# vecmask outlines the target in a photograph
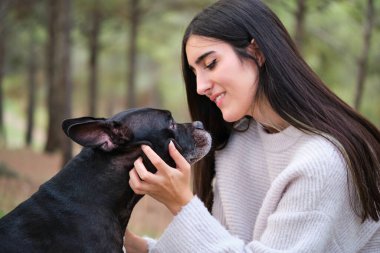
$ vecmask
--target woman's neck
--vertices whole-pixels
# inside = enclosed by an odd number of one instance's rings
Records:
[[[268,103],[261,103],[260,106],[256,106],[251,115],[258,123],[262,125],[263,129],[268,133],[277,133],[285,129],[289,126],[289,123],[279,116],[272,108]]]

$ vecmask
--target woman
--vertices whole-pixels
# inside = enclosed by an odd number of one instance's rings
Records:
[[[360,252],[380,252],[380,134],[378,129],[333,94],[302,59],[285,28],[273,12],[259,0],[221,0],[204,10],[194,18],[185,32],[182,48],[182,61],[189,108],[193,120],[201,120],[213,136],[214,145],[211,153],[194,168],[194,196],[188,185],[190,181],[190,166],[172,145],[169,147],[178,169],[169,168],[148,146],[143,150],[159,170],[155,175],[147,172],[140,159],[135,162],[135,167],[130,173],[130,184],[136,193],[148,194],[165,204],[175,216],[173,220],[159,240],[155,241],[148,238],[141,238],[127,231],[125,241],[126,252],[162,252]]]

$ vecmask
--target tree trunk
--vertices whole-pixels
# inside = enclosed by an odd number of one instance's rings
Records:
[[[4,110],[3,85],[4,67],[5,47],[5,32],[3,31],[1,32],[0,33],[0,146],[2,146],[6,143],[5,128],[4,120],[4,116],[3,112]],[[0,22],[0,26],[2,25]]]
[[[71,31],[71,0],[50,0],[49,2],[51,10],[50,9],[49,39],[48,53],[52,54],[47,56],[52,58],[51,62],[50,62],[52,69],[48,66],[50,82],[49,97],[49,127],[47,144],[45,150],[48,152],[59,151],[57,150],[63,151],[63,161],[64,163],[72,157],[72,145],[70,140],[64,136],[64,134],[61,128],[61,122],[66,118],[71,116],[72,93],[70,53],[71,45],[70,31]]]
[[[356,88],[354,104],[355,110],[359,110],[361,104],[366,76],[367,72],[367,66],[371,39],[374,23],[374,5],[373,0],[367,0],[367,6],[366,17],[364,21],[363,44],[362,51],[357,63],[358,67],[357,81]]]
[[[136,106],[136,94],[135,89],[136,71],[137,61],[136,63],[137,55],[137,44],[138,28],[140,15],[139,8],[138,4],[139,4],[138,0],[130,0],[130,24],[129,47],[129,64],[127,72],[128,73],[127,96],[127,108],[132,108]]]
[[[98,96],[98,64],[99,42],[99,38],[101,26],[102,19],[100,11],[99,2],[98,0],[94,0],[94,7],[91,14],[91,27],[89,35],[89,83],[89,114],[95,116],[97,112]]]
[[[4,23],[0,22],[0,147],[4,145],[5,147],[6,140],[5,129],[4,116],[3,111],[4,113],[4,108],[3,87],[3,83],[5,56],[5,45],[6,35],[3,27]]]
[[[295,15],[296,22],[294,39],[297,47],[300,52],[302,53],[305,34],[305,19],[307,10],[306,1],[307,0],[297,0],[297,9]]]
[[[58,59],[60,67],[60,71],[55,75],[58,77],[57,82],[63,91],[64,97],[60,100],[63,112],[62,117],[59,122],[59,130],[63,139],[62,145],[63,151],[63,164],[66,164],[72,157],[72,141],[64,135],[61,126],[61,122],[65,119],[71,117],[72,113],[72,94],[73,92],[71,76],[71,35],[70,37],[72,24],[71,15],[71,0],[60,0],[61,7],[61,11],[62,9],[59,25],[59,40],[61,43],[58,48],[60,53]]]
[[[8,11],[9,3],[10,2],[6,0],[2,0],[1,2],[0,0],[0,146],[5,146],[6,142],[5,128],[4,117],[4,106],[3,85],[3,81],[5,69],[5,51],[7,34],[6,27],[7,23],[6,19]]]
[[[27,81],[28,93],[28,97],[27,116],[26,137],[25,141],[27,146],[30,146],[32,143],[32,139],[34,127],[34,114],[35,110],[36,92],[36,82],[37,60],[35,38],[33,29],[31,29],[30,34],[31,35],[30,42],[28,69],[27,73],[28,73]]]
[[[55,47],[57,43],[57,33],[56,26],[57,28],[58,8],[58,3],[54,0],[48,0],[48,9],[47,13],[49,14],[48,21],[48,38],[46,56],[46,76],[48,88],[47,102],[48,118],[48,123],[47,138],[45,148],[45,152],[50,153],[56,151],[60,148],[60,140],[58,130],[58,115],[62,113],[57,110],[55,103],[56,103],[57,88],[54,80],[56,69],[55,70],[56,54]]]
[[[159,66],[157,62],[155,61],[151,61],[148,65],[149,72],[151,73],[152,79],[152,83],[149,89],[150,93],[149,100],[151,101],[151,105],[152,107],[161,108],[163,103],[160,88],[158,81],[160,79],[159,76]]]

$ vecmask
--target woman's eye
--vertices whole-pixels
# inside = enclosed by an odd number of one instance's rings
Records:
[[[215,58],[212,62],[205,66],[207,67],[204,67],[210,70],[212,70],[215,66],[217,62],[216,63],[216,59]]]

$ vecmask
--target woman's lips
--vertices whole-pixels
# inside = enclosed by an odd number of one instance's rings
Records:
[[[226,93],[222,93],[217,96],[216,97],[214,101],[218,107],[220,107],[223,101],[225,94]]]

